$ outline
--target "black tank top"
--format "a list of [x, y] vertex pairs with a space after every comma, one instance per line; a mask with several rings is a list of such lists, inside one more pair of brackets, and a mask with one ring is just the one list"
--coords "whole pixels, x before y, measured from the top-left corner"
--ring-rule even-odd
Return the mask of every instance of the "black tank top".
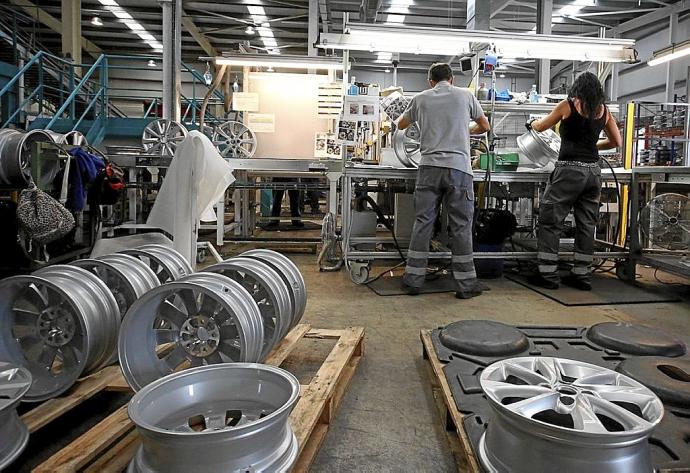
[[568, 101], [571, 112], [567, 118], [561, 121], [560, 129], [561, 145], [558, 157], [559, 161], [578, 161], [592, 163], [597, 162], [599, 158], [597, 143], [601, 132], [605, 125], [608, 114], [605, 106], [604, 114], [598, 119], [593, 119], [582, 116], [577, 110], [572, 100], [569, 97]]

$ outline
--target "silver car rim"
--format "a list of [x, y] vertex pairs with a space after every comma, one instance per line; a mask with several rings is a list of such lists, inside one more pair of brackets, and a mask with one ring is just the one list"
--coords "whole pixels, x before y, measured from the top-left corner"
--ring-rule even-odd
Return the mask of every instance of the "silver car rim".
[[401, 163], [407, 167], [418, 167], [421, 159], [420, 130], [415, 122], [404, 130], [396, 129], [392, 138], [392, 142], [395, 153]]
[[648, 388], [628, 377], [602, 367], [573, 360], [545, 357], [520, 357], [497, 362], [484, 369], [480, 377], [480, 384], [491, 406], [493, 415], [480, 442], [480, 458], [483, 465], [489, 472], [590, 471], [613, 473], [652, 471], [647, 438], [663, 416], [663, 404]]
[[116, 348], [119, 311], [114, 297], [102, 281], [84, 269], [66, 265], [55, 265], [40, 270], [28, 276], [16, 276], [0, 281], [0, 358], [25, 367], [31, 371], [33, 379], [31, 388], [24, 399], [28, 401], [39, 401], [55, 397], [69, 388], [83, 374], [87, 374], [103, 367], [112, 359]]
[[161, 284], [176, 280], [193, 273], [193, 269], [187, 260], [178, 252], [174, 249], [165, 245], [153, 244], [140, 246], [136, 248], [122, 251], [121, 253], [133, 256], [139, 259], [150, 267], [156, 275]]
[[[28, 184], [31, 179], [31, 156], [33, 143], [55, 143], [53, 137], [46, 131], [38, 129], [25, 132], [12, 129], [0, 129], [0, 183], [8, 185], [21, 185]], [[57, 174], [61, 166], [58, 160], [49, 159], [42, 162], [40, 172], [40, 178], [37, 182], [42, 186], [50, 184]]]
[[119, 335], [119, 357], [125, 380], [136, 391], [155, 380], [174, 372], [197, 366], [228, 362], [260, 361], [264, 339], [261, 313], [250, 295], [239, 283], [219, 274], [211, 273], [198, 273], [151, 290], [132, 305], [123, 319]]
[[215, 127], [212, 141], [220, 153], [225, 158], [251, 158], [256, 151], [257, 145], [257, 141], [255, 133], [242, 123], [237, 121], [229, 121]]
[[29, 434], [28, 430], [17, 414], [16, 407], [31, 386], [31, 375], [28, 369], [0, 361], [0, 472], [9, 466], [21, 453], [28, 442]]
[[146, 153], [158, 155], [170, 158], [174, 157], [176, 149], [185, 138], [187, 134], [187, 129], [180, 123], [161, 118], [150, 122], [145, 128], [142, 135], [142, 145]]
[[134, 301], [150, 290], [160, 285], [158, 278], [150, 267], [137, 258], [124, 254], [112, 254], [93, 259], [77, 260], [71, 264], [80, 267], [92, 273], [104, 282], [113, 295], [118, 306], [121, 318]]
[[236, 257], [208, 267], [204, 271], [222, 274], [236, 281], [247, 290], [257, 304], [262, 315], [264, 332], [264, 346], [262, 352], [262, 360], [266, 357], [273, 347], [289, 332], [293, 318], [292, 307], [290, 300], [290, 290], [278, 272], [267, 264], [251, 258]]
[[291, 290], [291, 299], [293, 306], [293, 312], [294, 316], [289, 328], [293, 328], [299, 323], [302, 318], [306, 308], [307, 298], [306, 286], [302, 274], [294, 263], [287, 257], [280, 253], [271, 250], [263, 249], [256, 249], [244, 252], [239, 256], [254, 258], [262, 261], [278, 271], [278, 272]]
[[164, 472], [179, 473], [194, 471], [215, 472], [283, 472], [291, 469], [297, 457], [298, 443], [287, 419], [298, 399], [300, 386], [296, 378], [288, 372], [279, 368], [258, 364], [235, 363], [200, 367], [171, 375], [152, 383], [133, 396], [128, 407], [129, 416], [136, 425], [143, 443], [131, 463], [128, 471], [140, 473]]
[[68, 146], [87, 146], [88, 142], [85, 136], [81, 132], [74, 130], [64, 134], [60, 133], [50, 130], [43, 130], [52, 136], [55, 143]]

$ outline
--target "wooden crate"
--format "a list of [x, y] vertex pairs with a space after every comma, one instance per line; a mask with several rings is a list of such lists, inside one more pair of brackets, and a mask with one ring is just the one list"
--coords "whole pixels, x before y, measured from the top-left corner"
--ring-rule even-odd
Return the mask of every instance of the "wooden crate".
[[[299, 454], [294, 471], [301, 472], [309, 470], [329, 429], [332, 420], [363, 354], [364, 329], [360, 327], [341, 329], [313, 329], [307, 324], [300, 324], [293, 329], [269, 355], [264, 363], [279, 366], [291, 355], [300, 354], [295, 350], [301, 339], [312, 339], [335, 340], [335, 344], [319, 367], [309, 384], [301, 386], [300, 398], [289, 418], [299, 444]], [[127, 415], [127, 405], [124, 405], [34, 469], [35, 472], [121, 472], [126, 468], [139, 445], [138, 431]], [[81, 380], [65, 395], [48, 401], [21, 416], [31, 432], [34, 432], [98, 393], [104, 391], [130, 391], [118, 366], [110, 366]]]
[[466, 473], [483, 473], [478, 460], [472, 451], [470, 440], [463, 427], [463, 415], [457, 408], [449, 385], [443, 371], [444, 363], [440, 362], [434, 348], [431, 337], [431, 330], [422, 330], [420, 334], [423, 350], [423, 356], [429, 363], [429, 369], [433, 396], [441, 418], [446, 420], [445, 432], [459, 472]]

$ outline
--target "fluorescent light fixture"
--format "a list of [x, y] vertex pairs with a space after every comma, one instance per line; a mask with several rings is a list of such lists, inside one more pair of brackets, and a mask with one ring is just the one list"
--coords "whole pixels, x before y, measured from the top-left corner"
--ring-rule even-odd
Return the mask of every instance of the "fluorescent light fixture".
[[239, 55], [225, 56], [213, 58], [216, 65], [244, 66], [263, 67], [270, 67], [296, 69], [320, 69], [333, 70], [342, 69], [343, 63], [336, 58], [324, 57], [281, 55], [243, 54]]
[[[133, 32], [153, 49], [157, 52], [164, 50], [162, 44], [138, 22], [124, 9], [118, 4], [116, 0], [99, 0], [106, 10], [110, 11], [113, 15], [119, 19]], [[98, 18], [99, 24], [95, 23], [96, 16], [92, 22], [94, 25], [101, 26], [102, 24]]]
[[674, 60], [678, 58], [690, 55], [690, 39], [685, 41], [654, 52], [652, 58], [646, 63], [650, 66], [654, 66]]
[[388, 25], [389, 24], [371, 24], [351, 23], [346, 25], [344, 33], [321, 33], [318, 48], [378, 52], [394, 52], [414, 54], [443, 55], [463, 55], [472, 54], [477, 50], [471, 45], [475, 43], [492, 45], [499, 56], [529, 59], [555, 59], [604, 62], [634, 62], [636, 58], [634, 48], [635, 40], [608, 38], [597, 38], [556, 35], [535, 35], [527, 33], [511, 33], [488, 31]]
[[263, 6], [253, 5], [248, 5], [247, 8], [254, 24], [259, 25], [256, 29], [267, 52], [272, 55], [280, 55], [280, 50], [276, 47], [278, 46], [273, 33], [270, 27], [271, 26]]
[[94, 16], [91, 21], [91, 24], [95, 26], [103, 26], [103, 24], [99, 16]]

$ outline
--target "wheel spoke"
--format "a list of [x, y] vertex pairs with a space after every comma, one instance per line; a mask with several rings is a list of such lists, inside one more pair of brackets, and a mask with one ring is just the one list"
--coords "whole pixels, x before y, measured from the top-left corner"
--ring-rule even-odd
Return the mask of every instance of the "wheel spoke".
[[558, 396], [556, 393], [551, 392], [547, 392], [512, 404], [505, 405], [507, 409], [526, 417], [531, 417], [540, 412], [551, 409], [555, 407]]
[[636, 415], [624, 408], [607, 400], [593, 396], [588, 396], [590, 403], [595, 411], [608, 416], [618, 422], [627, 430], [633, 430], [649, 428], [650, 424], [644, 419]]
[[183, 362], [187, 360], [187, 354], [185, 350], [180, 346], [176, 346], [171, 352], [160, 360], [169, 368], [171, 372], [176, 370]]
[[179, 330], [171, 329], [156, 329], [155, 332], [157, 345], [161, 345], [169, 343], [172, 343], [176, 342], [179, 336]]
[[184, 290], [180, 290], [177, 294], [179, 298], [182, 302], [186, 311], [187, 311], [188, 316], [192, 316], [198, 314], [200, 309], [199, 308], [197, 296], [192, 289], [186, 289]]
[[503, 371], [502, 373], [503, 379], [507, 379], [510, 374], [532, 385], [537, 385], [541, 383], [550, 384], [550, 379], [544, 375], [541, 375], [533, 369], [528, 368], [520, 364], [508, 360], [503, 366]]
[[578, 396], [574, 407], [570, 413], [573, 420], [573, 427], [578, 430], [582, 430], [586, 432], [597, 433], [605, 433], [607, 430], [595, 413], [586, 396]]
[[205, 357], [206, 362], [209, 364], [215, 364], [222, 363], [223, 361], [218, 351], [216, 351], [212, 353]]
[[540, 357], [535, 359], [534, 367], [535, 373], [538, 369], [550, 384], [554, 384], [561, 379], [561, 374], [558, 365], [553, 364], [553, 359], [548, 359]]
[[160, 306], [158, 314], [159, 316], [169, 322], [174, 326], [179, 329], [187, 318], [187, 314], [182, 311], [174, 304], [170, 300], [165, 300]]

